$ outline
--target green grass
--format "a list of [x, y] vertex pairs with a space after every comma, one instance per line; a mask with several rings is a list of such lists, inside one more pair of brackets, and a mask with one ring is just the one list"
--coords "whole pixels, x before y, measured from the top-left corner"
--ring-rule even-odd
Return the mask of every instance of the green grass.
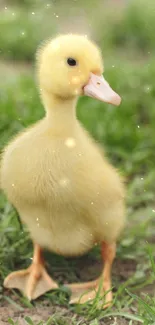
[[[2, 284], [5, 277], [10, 271], [29, 266], [32, 256], [32, 244], [27, 231], [20, 223], [18, 215], [1, 192], [0, 197], [0, 304], [4, 305], [13, 306], [23, 314], [28, 307], [25, 324], [38, 325], [65, 325], [84, 324], [97, 325], [101, 324], [122, 325], [121, 320], [126, 319], [128, 325], [134, 325], [138, 324], [151, 325], [155, 324], [155, 298], [153, 289], [155, 277], [154, 253], [155, 249], [154, 235], [155, 223], [155, 203], [154, 199], [155, 187], [155, 171], [154, 167], [155, 155], [155, 130], [154, 126], [155, 116], [155, 64], [153, 55], [155, 22], [153, 14], [154, 2], [150, 1], [149, 6], [141, 0], [136, 2], [131, 1], [129, 5], [117, 11], [114, 18], [114, 10], [108, 9], [104, 12], [105, 20], [101, 20], [102, 10], [98, 17], [95, 32], [100, 31], [96, 38], [105, 50], [105, 76], [114, 89], [122, 96], [122, 105], [116, 108], [89, 98], [79, 98], [77, 113], [79, 119], [97, 141], [103, 145], [106, 153], [112, 163], [121, 170], [126, 179], [127, 187], [127, 210], [128, 222], [127, 226], [117, 250], [117, 259], [113, 269], [114, 301], [113, 307], [103, 311], [97, 310], [98, 296], [91, 306], [87, 304], [83, 308], [79, 306], [69, 306], [68, 299], [69, 294], [62, 285], [59, 291], [46, 294], [43, 298], [32, 304], [15, 291], [10, 292], [10, 295], [3, 290]], [[40, 101], [31, 66], [29, 71], [18, 71], [18, 60], [32, 61], [38, 43], [45, 37], [51, 36], [57, 29], [56, 18], [50, 19], [51, 11], [41, 5], [35, 7], [35, 2], [24, 1], [21, 7], [17, 6], [19, 1], [10, 4], [5, 12], [0, 13], [0, 44], [3, 58], [17, 61], [17, 65], [12, 71], [8, 61], [5, 73], [5, 61], [0, 86], [0, 151], [14, 134], [21, 130], [42, 117], [45, 112]], [[95, 247], [90, 253], [82, 258], [70, 260], [45, 252], [48, 268], [61, 285], [66, 281], [74, 281], [85, 280], [87, 275], [92, 279], [100, 270], [98, 263], [100, 257], [99, 248]], [[43, 308], [45, 302], [52, 307], [52, 315], [41, 321], [34, 321], [31, 312], [34, 308]], [[15, 320], [10, 318], [9, 324], [20, 324]], [[95, 19], [95, 14], [92, 20], [94, 25]], [[91, 10], [86, 10], [90, 16]], [[25, 30], [24, 36], [20, 33]], [[50, 9], [55, 11], [55, 6]], [[106, 23], [108, 28], [105, 33]], [[58, 312], [56, 306], [60, 306]], [[62, 12], [61, 4], [58, 2]], [[31, 15], [34, 10], [35, 15]], [[110, 324], [109, 316], [112, 320]], [[68, 313], [64, 312], [63, 307]]]
[[1, 57], [4, 57], [8, 59], [19, 60], [23, 60], [30, 61], [34, 60], [36, 49], [40, 43], [46, 38], [53, 36], [55, 32], [54, 19], [51, 20], [50, 13], [44, 7], [44, 10], [40, 11], [36, 8], [31, 7], [31, 10], [23, 10], [23, 8], [19, 8], [7, 6], [0, 12], [0, 28], [1, 32], [0, 39], [0, 47]]
[[155, 29], [155, 22], [154, 18], [155, 2], [151, 0], [147, 4], [145, 0], [139, 0], [137, 1], [131, 0], [127, 6], [122, 18], [112, 24], [111, 29], [111, 39], [113, 46], [128, 47], [128, 48], [133, 47], [146, 54], [151, 53], [149, 52], [154, 51], [155, 47], [154, 37]]
[[[22, 5], [19, 7], [19, 0], [8, 2], [8, 5], [2, 7], [0, 14], [0, 46], [1, 56], [8, 59], [33, 61], [36, 48], [44, 39], [51, 37], [58, 32], [62, 33], [69, 32], [78, 32], [90, 35], [96, 40], [105, 51], [109, 47], [115, 51], [124, 50], [124, 47], [128, 49], [128, 52], [136, 51], [136, 55], [151, 55], [155, 49], [155, 43], [154, 39], [155, 29], [155, 24], [154, 15], [155, 5], [154, 0], [149, 0], [149, 6], [145, 0], [139, 0], [137, 1], [131, 0], [122, 7], [117, 3], [110, 2], [108, 6], [108, 1], [98, 2], [98, 6], [95, 5], [95, 0], [91, 0], [88, 7], [88, 2], [76, 1], [71, 5], [70, 0], [66, 1], [65, 6], [62, 5], [61, 1], [53, 1], [45, 2], [33, 0], [31, 1], [28, 0], [22, 1]], [[76, 23], [79, 19], [80, 23]]]

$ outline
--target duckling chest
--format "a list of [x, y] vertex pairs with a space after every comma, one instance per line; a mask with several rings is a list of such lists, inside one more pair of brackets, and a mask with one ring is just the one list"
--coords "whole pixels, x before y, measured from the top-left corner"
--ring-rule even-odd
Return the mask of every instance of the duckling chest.
[[[95, 226], [95, 222], [88, 212], [90, 208], [92, 215], [96, 216], [96, 212], [92, 211], [97, 205], [93, 202], [98, 202], [98, 197], [95, 199], [98, 194], [98, 187], [100, 183], [100, 176], [101, 174], [99, 166], [103, 164], [100, 160], [100, 156], [92, 146], [84, 140], [73, 137], [68, 137], [64, 139], [52, 140], [47, 146], [47, 141], [38, 141], [34, 140], [20, 143], [9, 149], [5, 158], [5, 168], [3, 168], [3, 184], [5, 184], [6, 191], [11, 201], [17, 209], [22, 219], [28, 226], [31, 232], [33, 238], [43, 246], [53, 249], [58, 252], [62, 250], [62, 247], [66, 247], [64, 253], [71, 254], [70, 249], [70, 242], [66, 241], [66, 231], [74, 239], [75, 247], [71, 249], [76, 255], [79, 251], [84, 251], [91, 247], [95, 237], [94, 230]], [[54, 242], [51, 242], [51, 233], [56, 234], [56, 237], [52, 236]], [[61, 250], [59, 247], [59, 242], [61, 242]], [[36, 226], [39, 219], [39, 227]]]
[[[53, 204], [57, 204], [57, 200], [61, 199], [66, 203], [72, 199], [87, 193], [88, 186], [90, 192], [90, 186], [94, 187], [94, 178], [98, 173], [99, 159], [99, 155], [96, 156], [96, 152], [84, 138], [82, 140], [77, 137], [67, 136], [69, 137], [58, 139], [53, 139], [50, 141], [43, 137], [33, 139], [25, 138], [10, 145], [4, 157], [3, 167], [2, 165], [3, 173], [3, 186], [12, 202], [21, 200], [36, 202], [41, 200], [53, 200]], [[98, 163], [96, 166], [95, 159]]]
[[51, 147], [46, 150], [44, 156], [40, 160], [40, 168], [40, 173], [36, 175], [36, 179], [39, 185], [40, 190], [40, 194], [45, 191], [44, 195], [46, 198], [51, 194], [55, 199], [59, 197], [63, 197], [63, 201], [64, 199], [67, 204], [67, 201], [76, 196], [82, 195], [83, 189], [90, 187], [92, 181], [93, 186], [93, 177], [92, 173], [95, 174], [96, 167], [93, 162], [94, 160], [93, 153], [93, 149], [92, 152], [81, 143], [77, 139], [70, 137], [68, 138], [58, 143], [58, 142], [53, 143]]

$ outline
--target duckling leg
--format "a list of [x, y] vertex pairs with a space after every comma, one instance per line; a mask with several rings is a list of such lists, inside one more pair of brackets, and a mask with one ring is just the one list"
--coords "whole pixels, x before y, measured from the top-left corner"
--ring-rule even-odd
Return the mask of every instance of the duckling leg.
[[4, 281], [4, 287], [9, 288], [16, 288], [23, 292], [24, 295], [30, 300], [36, 299], [37, 298], [42, 295], [46, 292], [53, 289], [57, 289], [58, 287], [57, 283], [49, 276], [45, 269], [41, 249], [39, 245], [35, 244], [34, 247], [34, 254], [33, 261], [29, 268], [28, 268], [24, 270], [13, 272], [9, 275], [7, 277]]
[[[111, 270], [114, 258], [115, 258], [116, 246], [116, 244], [108, 244], [104, 242], [103, 242], [101, 247], [102, 257], [104, 262], [104, 266], [103, 271], [99, 279], [90, 282], [84, 283], [77, 283], [68, 285], [72, 292], [70, 303], [72, 304], [77, 303], [83, 304], [83, 303], [91, 301], [96, 297], [97, 293], [99, 293], [103, 299], [103, 308], [106, 308], [111, 305], [112, 301], [111, 280]], [[85, 293], [85, 291], [91, 289], [89, 292]]]

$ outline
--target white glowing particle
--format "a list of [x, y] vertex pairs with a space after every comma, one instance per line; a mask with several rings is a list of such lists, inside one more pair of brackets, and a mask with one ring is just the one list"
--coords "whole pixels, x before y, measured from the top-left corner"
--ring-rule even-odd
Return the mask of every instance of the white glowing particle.
[[65, 178], [61, 179], [59, 182], [60, 186], [65, 187], [69, 184], [69, 179]]
[[72, 79], [72, 84], [78, 84], [80, 80], [79, 77], [75, 76], [73, 76]]
[[13, 182], [12, 185], [13, 188], [15, 186]]
[[140, 128], [139, 124], [137, 127], [138, 128]]
[[33, 15], [35, 15], [35, 12], [30, 13]]
[[65, 142], [65, 145], [70, 148], [72, 148], [76, 146], [76, 143], [74, 138], [67, 138]]
[[74, 94], [77, 95], [79, 94], [79, 90], [77, 89], [75, 89]]
[[60, 48], [60, 44], [57, 42], [56, 41], [53, 45], [53, 49], [55, 50], [59, 50]]

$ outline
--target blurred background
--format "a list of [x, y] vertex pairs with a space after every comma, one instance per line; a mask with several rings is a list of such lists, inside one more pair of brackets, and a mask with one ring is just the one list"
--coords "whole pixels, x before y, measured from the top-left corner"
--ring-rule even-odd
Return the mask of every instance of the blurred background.
[[[146, 273], [150, 267], [146, 251], [146, 242], [150, 243], [154, 251], [155, 214], [155, 103], [155, 0], [84, 0], [52, 0], [43, 1], [39, 0], [0, 0], [0, 126], [0, 150], [15, 133], [42, 117], [44, 113], [37, 89], [35, 74], [35, 50], [42, 41], [59, 33], [76, 32], [89, 35], [102, 49], [105, 66], [105, 77], [114, 89], [122, 96], [122, 105], [116, 108], [89, 98], [80, 98], [77, 111], [78, 117], [94, 138], [104, 146], [106, 154], [114, 165], [120, 169], [126, 180], [127, 186], [127, 202], [128, 226], [118, 250], [118, 257], [125, 262], [121, 262], [124, 271], [127, 261], [134, 266], [131, 272], [134, 284], [144, 287], [146, 283]], [[26, 233], [21, 232], [21, 226], [18, 221], [17, 215], [1, 192], [0, 197], [0, 236], [2, 245], [0, 249], [1, 275], [2, 279], [11, 270], [24, 263], [32, 254], [30, 242]], [[120, 270], [118, 266], [119, 271], [118, 280], [120, 275]]]

